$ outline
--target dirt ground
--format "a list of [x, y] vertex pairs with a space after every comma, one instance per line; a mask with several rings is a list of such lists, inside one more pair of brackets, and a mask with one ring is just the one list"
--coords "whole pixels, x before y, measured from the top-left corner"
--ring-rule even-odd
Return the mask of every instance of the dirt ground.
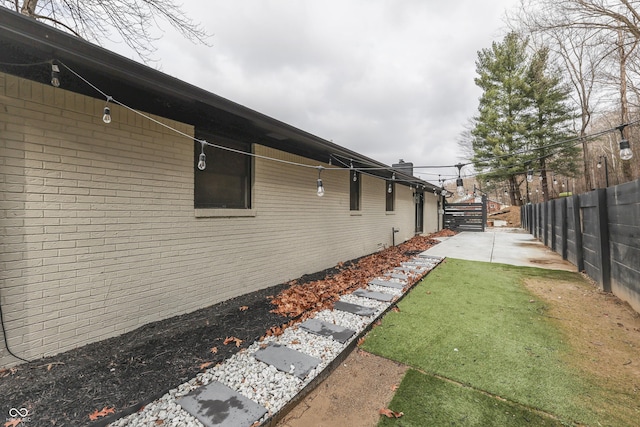
[[530, 291], [549, 304], [548, 316], [555, 320], [565, 334], [572, 349], [570, 362], [582, 371], [597, 384], [605, 389], [606, 398], [593, 401], [593, 407], [605, 414], [615, 414], [621, 419], [627, 421], [629, 426], [637, 425], [640, 418], [640, 314], [634, 311], [629, 305], [613, 295], [599, 291], [595, 285], [588, 282], [582, 283], [555, 281], [530, 280], [525, 284]]
[[507, 221], [507, 227], [521, 227], [520, 207], [516, 206], [511, 206], [513, 207], [508, 207], [498, 212], [488, 215], [488, 221], [493, 220], [503, 220]]
[[[567, 337], [573, 350], [570, 361], [595, 382], [605, 388], [608, 398], [594, 401], [592, 405], [605, 414], [616, 414], [631, 427], [640, 417], [640, 315], [627, 304], [612, 295], [601, 292], [591, 283], [547, 281], [537, 279], [526, 282], [527, 289], [549, 305], [547, 315], [554, 319]], [[278, 423], [277, 427], [294, 427], [346, 425], [358, 427], [371, 427], [377, 424], [380, 416], [378, 410], [387, 407], [394, 394], [393, 386], [400, 383], [407, 368], [394, 362], [370, 354], [357, 349], [319, 386]]]
[[405, 373], [408, 368], [404, 365], [388, 360], [360, 350], [356, 349], [347, 358], [333, 373], [276, 425], [280, 427], [332, 427], [336, 426], [365, 427], [377, 425], [379, 417], [379, 409], [386, 408], [391, 400]]

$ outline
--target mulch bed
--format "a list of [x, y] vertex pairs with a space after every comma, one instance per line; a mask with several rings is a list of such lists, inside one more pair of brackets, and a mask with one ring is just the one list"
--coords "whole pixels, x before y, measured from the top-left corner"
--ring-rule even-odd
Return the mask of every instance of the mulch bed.
[[[332, 305], [339, 295], [366, 285], [366, 279], [374, 277], [438, 242], [421, 236], [405, 243], [365, 257], [340, 264], [336, 267], [302, 277], [294, 281], [248, 294], [187, 314], [148, 324], [126, 334], [87, 345], [83, 347], [0, 371], [0, 411], [7, 411], [11, 408], [29, 408], [30, 426], [66, 426], [103, 425], [134, 411], [163, 395], [169, 390], [194, 377], [206, 366], [211, 366], [223, 361], [267, 334], [280, 333], [284, 325], [290, 325], [314, 312]], [[89, 415], [104, 408], [114, 408], [114, 414], [91, 422]], [[430, 237], [451, 234], [446, 230]], [[313, 295], [323, 295], [319, 300]]]

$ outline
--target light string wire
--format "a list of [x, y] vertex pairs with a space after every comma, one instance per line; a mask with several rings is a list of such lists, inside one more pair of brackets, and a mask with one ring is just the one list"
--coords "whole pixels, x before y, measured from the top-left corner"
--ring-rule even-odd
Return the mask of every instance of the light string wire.
[[[56, 63], [60, 64], [86, 84], [104, 97], [108, 102], [110, 101], [175, 133], [208, 146], [240, 154], [275, 162], [312, 169], [318, 169], [318, 166], [285, 160], [243, 151], [211, 143], [205, 140], [201, 140], [168, 125], [115, 99], [82, 76], [61, 60], [50, 60], [31, 63], [12, 63], [0, 62], [0, 65], [7, 66], [25, 67]], [[625, 127], [637, 125], [640, 119], [631, 122], [600, 131], [589, 135], [573, 137], [562, 141], [549, 144], [542, 146], [523, 149], [508, 154], [459, 163], [463, 166], [473, 165], [478, 162], [485, 162], [527, 153], [563, 145], [569, 142], [576, 141], [576, 145], [584, 140], [590, 140], [615, 131]], [[551, 156], [546, 155], [497, 169], [491, 171], [499, 171], [509, 169], [519, 165], [524, 167], [527, 163]], [[383, 170], [391, 172], [397, 171], [392, 167], [353, 167], [359, 171]], [[447, 168], [458, 167], [455, 165], [414, 165], [412, 169]], [[475, 171], [475, 173], [467, 174], [465, 178], [477, 176], [488, 172]], [[326, 170], [345, 170], [340, 167], [336, 168], [322, 166]], [[398, 180], [398, 181], [422, 183], [424, 181], [417, 181]], [[452, 177], [446, 181], [454, 180], [458, 175], [447, 175]], [[331, 154], [337, 161], [337, 154]], [[381, 178], [370, 173], [372, 177]], [[350, 166], [340, 161], [346, 167]], [[366, 163], [366, 161], [358, 160]]]
[[[359, 168], [355, 167], [351, 168], [351, 165], [341, 160], [338, 155], [332, 154], [332, 158], [347, 168], [350, 168], [350, 171], [356, 171], [363, 175], [365, 175], [384, 180], [390, 182], [402, 182], [410, 184], [408, 185], [420, 186], [424, 186], [425, 181], [416, 179], [417, 180], [411, 180], [399, 178], [393, 179], [386, 178], [382, 178], [376, 175], [366, 172], [370, 168]], [[395, 173], [397, 172], [402, 173], [402, 171], [392, 168], [389, 170]], [[345, 170], [342, 168], [337, 168], [340, 170]], [[435, 184], [429, 183], [430, 184], [435, 186]], [[379, 168], [374, 170], [380, 170]]]
[[[172, 127], [139, 111], [132, 108], [108, 95], [71, 68], [61, 61], [59, 63], [80, 79], [107, 99], [124, 108], [174, 132], [187, 138], [215, 148], [221, 149], [243, 155], [246, 155], [261, 159], [289, 165], [313, 169], [317, 169], [321, 166], [317, 166], [279, 159], [222, 146], [199, 139]], [[509, 157], [515, 155], [523, 154], [547, 148], [551, 148], [562, 145], [572, 141], [576, 141], [576, 145], [586, 138], [592, 139], [617, 130], [621, 127], [619, 126], [613, 128], [607, 129], [588, 136], [582, 136], [570, 138], [566, 140], [539, 147], [535, 147], [518, 151], [500, 156], [496, 156], [492, 158], [478, 160], [485, 161]], [[331, 154], [331, 156], [348, 168], [358, 170], [361, 174], [363, 171], [382, 170], [393, 172], [395, 169], [387, 167], [352, 167], [344, 162], [340, 161], [337, 154]], [[456, 165], [432, 166], [434, 165], [425, 165], [421, 166], [415, 166], [412, 168], [441, 168], [456, 167]], [[640, 123], [640, 119], [621, 126], [630, 126]], [[344, 170], [344, 168], [323, 167], [324, 170]], [[482, 174], [482, 172], [476, 172], [472, 174], [464, 175], [468, 178]], [[460, 163], [464, 166], [473, 165], [474, 161], [465, 163]], [[398, 180], [401, 181], [419, 184], [421, 181], [414, 181]], [[532, 161], [539, 160], [549, 155], [530, 160]], [[371, 174], [366, 173], [364, 174], [377, 178], [381, 178]], [[453, 176], [451, 180], [456, 179]]]
[[[136, 114], [177, 134], [192, 140], [211, 147], [220, 149], [239, 154], [290, 165], [313, 169], [318, 169], [319, 166], [312, 165], [275, 158], [219, 145], [192, 136], [182, 131], [175, 128], [131, 107], [108, 95], [64, 63], [59, 63], [63, 66], [77, 77], [99, 93], [112, 102]], [[324, 170], [345, 170], [342, 168], [334, 168], [322, 166]]]
[[[617, 131], [621, 128], [634, 126], [640, 123], [640, 119], [639, 119], [608, 129], [603, 130], [589, 135], [574, 137], [562, 142], [550, 144], [546, 147], [538, 147], [527, 151], [537, 150], [553, 146], [554, 147], [574, 141], [574, 143], [566, 147], [559, 147], [557, 151], [549, 154], [543, 155], [524, 161], [518, 162], [512, 165], [493, 169], [487, 172], [477, 171], [474, 173], [468, 175], [465, 177], [474, 177], [488, 173], [498, 171], [508, 170], [517, 167], [526, 167], [521, 171], [517, 170], [515, 174], [526, 174], [530, 170], [534, 172], [542, 172], [542, 170], [537, 168], [527, 168], [528, 164], [561, 153], [563, 149], [579, 145], [584, 141], [592, 140], [609, 133]], [[500, 156], [500, 158], [507, 157], [517, 154], [515, 153], [504, 156]]]

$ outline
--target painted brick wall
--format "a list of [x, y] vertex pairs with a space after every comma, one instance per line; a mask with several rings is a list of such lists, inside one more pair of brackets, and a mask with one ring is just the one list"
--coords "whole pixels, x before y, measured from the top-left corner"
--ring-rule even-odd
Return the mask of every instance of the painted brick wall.
[[[256, 159], [254, 166], [253, 207], [249, 216], [231, 217], [219, 216], [220, 211], [195, 211], [193, 207], [193, 141], [113, 104], [111, 108], [113, 120], [108, 126], [101, 121], [103, 102], [0, 73], [0, 236], [0, 294], [9, 344], [14, 353], [30, 359], [54, 354], [126, 332], [148, 323], [201, 308], [238, 295], [274, 285], [375, 251], [392, 243], [392, 227], [400, 228], [396, 243], [414, 236], [414, 207], [410, 188], [396, 185], [396, 212], [385, 213], [385, 181], [363, 175], [361, 212], [349, 212], [349, 172], [325, 170], [322, 175], [327, 195], [320, 199], [316, 195], [317, 170]], [[258, 145], [255, 153], [303, 163], [305, 159]], [[17, 363], [0, 345], [0, 367]], [[166, 124], [188, 134], [194, 134], [190, 126], [162, 119]], [[425, 217], [434, 215], [435, 198], [425, 206]], [[435, 231], [437, 224], [425, 219], [425, 231]]]

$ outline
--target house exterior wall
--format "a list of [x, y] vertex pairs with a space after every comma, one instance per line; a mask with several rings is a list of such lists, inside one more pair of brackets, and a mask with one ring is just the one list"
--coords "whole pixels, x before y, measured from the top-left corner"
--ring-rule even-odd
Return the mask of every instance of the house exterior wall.
[[[251, 211], [195, 210], [193, 205], [194, 183], [193, 141], [112, 103], [112, 123], [106, 126], [101, 119], [104, 102], [0, 73], [0, 223], [0, 296], [9, 346], [14, 353], [28, 359], [51, 355], [129, 331], [150, 322], [190, 312], [245, 293], [268, 287], [375, 251], [391, 244], [393, 227], [401, 229], [395, 237], [397, 243], [414, 236], [414, 207], [411, 189], [397, 184], [395, 212], [385, 213], [385, 181], [362, 174], [362, 211], [349, 212], [349, 170], [323, 170], [322, 175], [326, 192], [323, 198], [316, 197], [317, 170], [254, 158]], [[317, 166], [310, 160], [256, 144], [255, 154]], [[18, 363], [0, 345], [0, 368]], [[157, 118], [169, 126], [193, 136], [191, 126]], [[425, 221], [425, 231], [437, 230], [437, 226]]]

